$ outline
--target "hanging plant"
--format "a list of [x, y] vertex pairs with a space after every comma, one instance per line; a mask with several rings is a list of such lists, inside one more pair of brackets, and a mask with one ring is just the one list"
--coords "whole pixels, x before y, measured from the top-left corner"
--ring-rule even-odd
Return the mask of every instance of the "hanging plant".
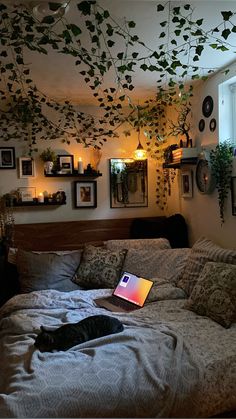
[[[155, 99], [151, 99], [144, 115], [143, 123], [153, 155], [158, 155], [154, 145], [159, 143], [161, 135], [157, 120], [162, 113], [164, 107], [176, 102], [176, 85], [182, 90], [187, 75], [194, 80], [205, 76], [206, 70], [197, 65], [206, 45], [221, 53], [230, 49], [230, 44], [227, 40], [235, 32], [234, 13], [230, 11], [221, 12], [221, 20], [217, 26], [206, 32], [202, 28], [204, 18], [194, 19], [194, 9], [188, 4], [171, 8], [171, 2], [156, 5], [157, 15], [163, 15], [163, 20], [155, 26], [161, 30], [157, 37], [161, 41], [156, 50], [147, 45], [136, 33], [136, 23], [132, 20], [123, 19], [119, 22], [111, 16], [110, 12], [102, 7], [95, 1], [81, 1], [76, 4], [68, 1], [74, 8], [74, 22], [81, 22], [78, 24], [67, 21], [66, 14], [60, 13], [62, 3], [48, 2], [49, 15], [39, 19], [34, 16], [32, 7], [25, 5], [18, 5], [0, 3], [0, 34], [2, 50], [0, 56], [0, 88], [1, 98], [0, 119], [3, 140], [18, 138], [28, 142], [30, 153], [37, 150], [36, 143], [40, 140], [51, 140], [60, 138], [68, 144], [72, 139], [86, 146], [91, 145], [101, 147], [107, 139], [116, 137], [118, 128], [125, 122], [131, 123], [130, 112], [126, 110], [128, 105], [132, 104], [132, 92], [135, 88], [133, 76], [137, 70], [157, 74], [157, 93], [158, 103], [154, 106]], [[29, 60], [24, 57], [27, 50], [34, 54], [48, 54], [52, 51], [70, 57], [81, 78], [91, 91], [93, 99], [98, 102], [100, 117], [81, 112], [69, 101], [60, 102], [40, 91], [34, 81]], [[106, 76], [110, 72], [115, 75], [113, 86], [107, 87]], [[217, 69], [213, 68], [206, 71], [210, 73]], [[169, 98], [165, 102], [167, 91]]]
[[210, 155], [210, 160], [212, 171], [212, 173], [215, 178], [216, 182], [216, 186], [218, 193], [218, 199], [220, 214], [221, 223], [223, 224], [225, 221], [224, 216], [225, 204], [228, 194], [230, 188], [232, 171], [233, 157], [233, 146], [228, 140], [217, 145], [214, 150], [211, 150]]

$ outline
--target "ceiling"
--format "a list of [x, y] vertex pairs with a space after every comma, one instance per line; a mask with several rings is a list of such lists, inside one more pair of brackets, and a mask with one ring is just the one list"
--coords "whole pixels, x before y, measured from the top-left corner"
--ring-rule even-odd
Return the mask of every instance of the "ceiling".
[[[32, 53], [27, 53], [27, 62], [31, 65], [33, 77], [40, 90], [57, 99], [68, 99], [74, 103], [91, 105], [93, 102], [93, 96], [90, 89], [88, 88], [79, 74], [78, 67], [75, 66], [73, 58], [52, 51], [47, 55]], [[151, 0], [99, 0], [98, 2], [103, 8], [108, 10], [114, 19], [122, 25], [124, 21], [124, 17], [135, 22], [136, 26], [133, 32], [150, 48], [154, 50], [158, 50], [158, 46], [164, 41], [159, 39], [159, 35], [163, 28], [159, 25], [165, 18], [164, 14], [159, 15], [157, 12], [157, 4], [162, 2]], [[222, 22], [221, 11], [236, 11], [236, 1], [197, 0], [195, 1], [175, 1], [171, 2], [171, 7], [175, 7], [186, 3], [190, 4], [194, 9], [194, 19], [204, 18], [202, 28], [207, 31]], [[216, 70], [227, 65], [235, 59], [236, 43], [236, 34], [229, 36], [227, 41], [230, 45], [230, 51], [226, 52], [216, 51], [209, 47], [203, 52], [198, 65], [204, 68], [202, 73], [207, 73], [208, 69], [213, 68]], [[146, 97], [155, 96], [156, 88], [156, 82], [158, 78], [157, 72], [145, 72], [139, 69], [134, 71], [133, 76], [133, 82], [135, 89], [129, 94], [136, 100]], [[79, 1], [71, 0], [66, 18], [70, 22], [76, 23], [78, 26], [83, 25], [76, 6]], [[111, 71], [106, 80], [106, 84], [110, 86], [116, 82], [114, 73]], [[135, 46], [135, 51], [141, 54], [147, 54], [147, 50], [141, 46], [138, 50]], [[25, 3], [30, 7], [35, 7], [39, 2], [26, 1]], [[123, 45], [116, 44], [116, 53], [122, 50]], [[89, 38], [84, 37], [83, 42], [87, 45], [90, 43]], [[190, 56], [183, 57], [188, 65]], [[190, 73], [184, 78], [187, 82]], [[236, 17], [234, 20], [236, 26]]]

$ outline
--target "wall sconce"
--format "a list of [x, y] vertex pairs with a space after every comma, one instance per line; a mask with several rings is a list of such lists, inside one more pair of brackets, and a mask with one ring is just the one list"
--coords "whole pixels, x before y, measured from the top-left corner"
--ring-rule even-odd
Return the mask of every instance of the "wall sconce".
[[133, 152], [133, 156], [135, 160], [146, 160], [147, 158], [147, 152], [143, 147], [140, 141], [140, 127], [138, 127], [138, 144], [137, 149]]

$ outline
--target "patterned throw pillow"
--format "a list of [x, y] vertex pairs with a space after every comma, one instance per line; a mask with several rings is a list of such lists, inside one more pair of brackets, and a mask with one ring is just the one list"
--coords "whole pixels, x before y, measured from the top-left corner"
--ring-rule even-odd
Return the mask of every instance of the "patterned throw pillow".
[[227, 328], [229, 328], [232, 322], [236, 321], [236, 265], [221, 263], [207, 262], [189, 298], [184, 307], [195, 312], [200, 315], [207, 316]]
[[113, 251], [115, 250], [130, 249], [162, 249], [170, 249], [171, 247], [169, 241], [165, 238], [152, 238], [148, 239], [124, 239], [118, 240], [120, 239], [112, 240], [107, 240], [105, 243], [106, 248]]
[[96, 247], [91, 245], [87, 245], [84, 250], [81, 262], [73, 279], [74, 282], [83, 287], [88, 289], [95, 288], [114, 288], [118, 281], [120, 277], [124, 262], [127, 250], [112, 251], [108, 250], [103, 247]]
[[146, 250], [129, 249], [127, 253], [124, 265], [124, 270], [131, 272], [139, 276], [145, 277], [150, 279], [154, 277], [163, 278], [176, 285], [184, 270], [190, 253], [190, 248], [172, 249], [158, 249], [154, 248], [149, 248]]
[[230, 249], [225, 249], [217, 245], [210, 240], [205, 238], [200, 238], [193, 246], [191, 249], [190, 255], [181, 279], [178, 282], [177, 286], [183, 289], [186, 293], [189, 296], [201, 273], [204, 267], [207, 262], [220, 262], [225, 263], [236, 264], [236, 250]]

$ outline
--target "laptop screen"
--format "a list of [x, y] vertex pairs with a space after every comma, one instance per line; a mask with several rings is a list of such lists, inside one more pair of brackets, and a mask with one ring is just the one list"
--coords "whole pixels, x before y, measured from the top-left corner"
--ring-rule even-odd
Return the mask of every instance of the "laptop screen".
[[137, 305], [141, 307], [143, 306], [150, 290], [153, 284], [154, 283], [150, 280], [142, 278], [128, 272], [124, 272], [116, 288], [112, 294], [116, 296], [126, 300]]

